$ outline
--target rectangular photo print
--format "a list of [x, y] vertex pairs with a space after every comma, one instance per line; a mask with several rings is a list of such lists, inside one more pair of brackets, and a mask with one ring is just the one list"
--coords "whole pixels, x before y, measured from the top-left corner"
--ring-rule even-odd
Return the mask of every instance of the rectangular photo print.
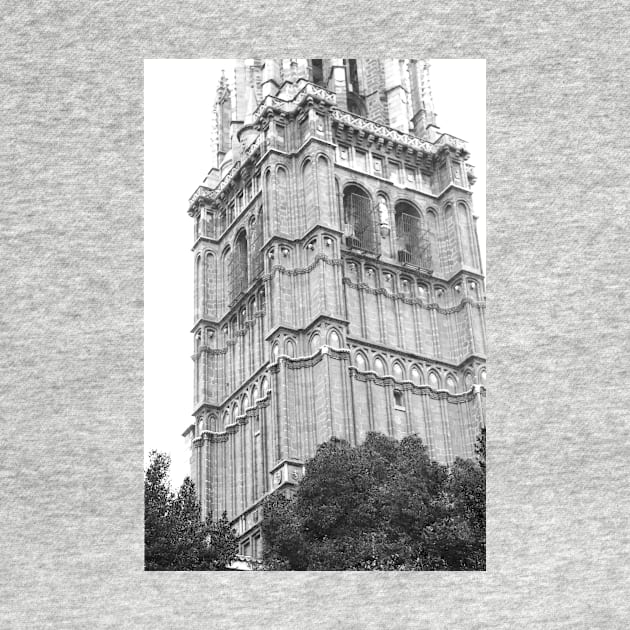
[[145, 60], [145, 570], [378, 570], [486, 570], [485, 60], [466, 59], [249, 59], [235, 60]]

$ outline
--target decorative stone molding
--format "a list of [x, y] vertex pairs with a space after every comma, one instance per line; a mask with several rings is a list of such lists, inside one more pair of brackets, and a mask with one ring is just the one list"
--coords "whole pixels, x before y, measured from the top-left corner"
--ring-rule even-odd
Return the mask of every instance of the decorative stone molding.
[[457, 393], [452, 393], [442, 389], [437, 390], [426, 384], [418, 385], [408, 380], [398, 381], [391, 375], [379, 376], [375, 371], [361, 371], [354, 366], [349, 366], [350, 377], [358, 381], [365, 382], [372, 382], [379, 386], [386, 387], [392, 387], [396, 386], [404, 391], [410, 391], [415, 394], [427, 396], [433, 399], [444, 399], [457, 404], [470, 402], [474, 399], [477, 393], [474, 386], [465, 392]]
[[343, 259], [331, 258], [324, 254], [317, 254], [313, 262], [306, 267], [300, 268], [294, 268], [290, 269], [282, 265], [275, 265], [270, 269], [270, 273], [263, 275], [263, 280], [267, 280], [271, 279], [274, 273], [280, 273], [293, 276], [301, 275], [309, 273], [315, 269], [320, 261], [331, 266], [343, 266]]
[[356, 283], [347, 277], [344, 277], [342, 282], [352, 288], [375, 295], [383, 295], [388, 298], [394, 300], [398, 300], [411, 305], [416, 304], [427, 310], [435, 310], [443, 314], [449, 314], [460, 311], [468, 304], [472, 305], [474, 308], [485, 309], [486, 305], [485, 301], [476, 301], [468, 297], [463, 297], [459, 304], [452, 307], [444, 308], [435, 303], [428, 303], [420, 298], [411, 297], [398, 293], [390, 293], [387, 289], [371, 287], [365, 283]]

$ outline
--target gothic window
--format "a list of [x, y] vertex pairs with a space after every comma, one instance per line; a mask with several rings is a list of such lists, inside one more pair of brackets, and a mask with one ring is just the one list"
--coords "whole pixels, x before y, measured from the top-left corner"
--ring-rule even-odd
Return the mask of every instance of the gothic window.
[[370, 267], [366, 267], [365, 272], [365, 279], [368, 285], [374, 289], [377, 285], [377, 280], [376, 271]]
[[258, 295], [258, 306], [259, 310], [264, 312], [266, 307], [265, 292], [262, 288]]
[[223, 427], [225, 428], [229, 423], [229, 414], [228, 410], [225, 410], [223, 416]]
[[414, 384], [418, 386], [420, 386], [422, 381], [421, 376], [421, 374], [418, 368], [414, 366], [411, 370], [411, 379]]
[[385, 367], [384, 362], [380, 359], [382, 358], [377, 357], [374, 362], [374, 371], [380, 376], [384, 376], [385, 374]]
[[400, 283], [401, 287], [401, 291], [404, 295], [409, 296], [413, 295], [412, 294], [412, 286], [413, 286], [412, 282], [409, 278], [403, 277]]
[[357, 186], [349, 185], [344, 190], [343, 197], [344, 219], [344, 230], [346, 245], [350, 247], [360, 249], [378, 255], [380, 248], [380, 240], [378, 232], [379, 218], [367, 193]]
[[272, 347], [272, 361], [275, 362], [278, 360], [279, 352], [279, 346], [278, 342], [275, 342]]
[[261, 397], [265, 397], [268, 391], [268, 381], [267, 377], [264, 377], [261, 383]]
[[249, 398], [247, 394], [244, 394], [243, 399], [242, 397], [241, 408], [244, 414], [248, 407], [249, 409]]
[[314, 238], [309, 241], [305, 247], [306, 251], [306, 255], [307, 263], [311, 263], [314, 259], [317, 246], [317, 238]]
[[231, 417], [232, 423], [236, 422], [236, 419], [238, 415], [240, 415], [239, 405], [237, 401], [233, 404], [232, 411], [232, 415]]
[[195, 353], [199, 353], [202, 343], [202, 333], [200, 329], [196, 334], [195, 337]]
[[465, 381], [466, 389], [470, 389], [472, 387], [473, 383], [473, 378], [472, 373], [468, 371], [465, 375]]
[[290, 357], [292, 357], [292, 358], [296, 356], [296, 347], [295, 342], [291, 339], [287, 339], [285, 343], [285, 354]]
[[224, 290], [225, 300], [224, 306], [227, 306], [231, 300], [233, 271], [232, 266], [232, 254], [230, 249], [228, 246], [224, 251], [222, 257], [222, 277]]
[[429, 383], [430, 387], [437, 390], [440, 387], [440, 383], [439, 378], [435, 372], [431, 371], [429, 374]]
[[420, 212], [410, 204], [406, 202], [400, 202], [395, 206], [398, 261], [427, 269], [431, 268], [429, 236], [423, 227]]
[[329, 333], [328, 340], [328, 345], [332, 347], [333, 348], [337, 348], [337, 349], [341, 347], [341, 343], [339, 335], [335, 330], [333, 330]]
[[363, 353], [359, 351], [356, 355], [356, 366], [358, 370], [363, 371], [363, 372], [367, 370], [367, 362], [365, 357]]
[[486, 384], [486, 370], [484, 369], [483, 368], [480, 372], [480, 382], [484, 387]]
[[315, 332], [312, 336], [310, 340], [310, 345], [311, 353], [314, 353], [320, 348], [321, 344], [321, 339], [319, 333]]
[[196, 317], [198, 318], [203, 315], [203, 298], [204, 276], [203, 264], [201, 255], [198, 255], [196, 259], [196, 272], [195, 295], [195, 305]]
[[253, 384], [255, 385], [252, 387], [251, 397], [252, 399], [252, 403], [255, 403], [259, 396], [258, 392], [258, 388], [257, 385]]
[[247, 236], [244, 229], [239, 234], [236, 240], [233, 258], [233, 274], [231, 301], [235, 299], [248, 288], [248, 253]]
[[404, 380], [404, 372], [402, 367], [397, 361], [393, 366], [393, 375], [395, 379], [395, 380], [400, 381]]
[[447, 390], [451, 393], [455, 393], [457, 388], [456, 387], [456, 383], [454, 378], [450, 375], [449, 375], [446, 380], [446, 386]]
[[250, 234], [252, 235], [251, 252], [251, 273], [252, 279], [256, 278], [263, 272], [263, 258], [262, 254], [263, 236], [263, 224], [262, 207], [258, 211], [257, 215], [250, 223]]

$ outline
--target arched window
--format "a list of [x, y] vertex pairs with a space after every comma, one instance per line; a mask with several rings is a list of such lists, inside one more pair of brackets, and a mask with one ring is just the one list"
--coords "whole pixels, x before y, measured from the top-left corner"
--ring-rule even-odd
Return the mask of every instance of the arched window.
[[321, 339], [319, 333], [315, 332], [312, 336], [310, 340], [310, 348], [312, 353], [316, 352], [320, 347], [321, 345]]
[[267, 377], [264, 377], [261, 383], [261, 397], [265, 397], [268, 391], [268, 381]]
[[223, 416], [223, 427], [225, 428], [229, 423], [229, 414], [228, 410], [225, 410]]
[[473, 383], [473, 378], [472, 373], [468, 371], [465, 375], [465, 381], [466, 389], [470, 389], [472, 387]]
[[279, 343], [275, 342], [272, 347], [272, 361], [275, 362], [278, 360], [279, 352]]
[[429, 374], [429, 378], [428, 380], [430, 387], [434, 389], [438, 389], [440, 388], [440, 384], [439, 379], [436, 373], [432, 371]]
[[332, 347], [337, 349], [341, 347], [341, 343], [340, 338], [338, 334], [335, 330], [333, 330], [329, 333], [328, 338], [328, 345]]
[[231, 296], [231, 301], [235, 299], [248, 288], [248, 255], [247, 236], [244, 229], [239, 234], [236, 240], [233, 261], [233, 282]]
[[202, 333], [200, 329], [196, 334], [195, 337], [195, 353], [197, 353], [200, 351], [202, 344]]
[[402, 366], [397, 362], [395, 362], [393, 366], [393, 375], [396, 381], [402, 381], [404, 378], [404, 372]]
[[481, 385], [485, 386], [486, 384], [486, 370], [484, 369], [483, 368], [480, 372], [480, 381]]
[[252, 403], [255, 403], [259, 396], [258, 392], [258, 388], [257, 385], [253, 385], [251, 395], [252, 399]]
[[222, 257], [222, 279], [224, 290], [224, 307], [231, 301], [233, 272], [232, 265], [232, 254], [231, 250], [228, 246], [223, 252]]
[[384, 376], [385, 374], [385, 367], [384, 362], [380, 359], [382, 358], [377, 357], [374, 362], [374, 371], [380, 376]]
[[446, 386], [447, 390], [451, 393], [455, 393], [457, 388], [456, 387], [456, 383], [454, 378], [450, 375], [449, 375], [446, 380]]
[[249, 398], [247, 394], [244, 394], [243, 399], [242, 397], [241, 407], [244, 414], [248, 407], [249, 409]]
[[413, 206], [406, 202], [400, 202], [395, 206], [396, 220], [396, 227], [398, 258], [399, 262], [427, 269], [431, 269], [430, 248], [429, 237], [422, 224], [420, 212]]
[[380, 253], [380, 240], [378, 232], [378, 217], [372, 206], [372, 202], [367, 193], [357, 186], [349, 185], [344, 189], [343, 196], [344, 222], [344, 233], [347, 246], [363, 250], [375, 254]]
[[418, 368], [414, 366], [411, 370], [411, 379], [414, 384], [420, 387], [422, 380], [421, 374]]
[[285, 354], [290, 357], [295, 357], [296, 353], [296, 347], [295, 342], [291, 339], [287, 339], [285, 343]]
[[361, 371], [366, 371], [367, 369], [367, 362], [365, 357], [363, 353], [361, 352], [357, 352], [355, 360], [357, 369]]
[[253, 218], [250, 224], [252, 238], [251, 247], [251, 275], [252, 279], [257, 278], [263, 271], [264, 262], [262, 253], [263, 239], [263, 224], [262, 207], [258, 211], [256, 218]]

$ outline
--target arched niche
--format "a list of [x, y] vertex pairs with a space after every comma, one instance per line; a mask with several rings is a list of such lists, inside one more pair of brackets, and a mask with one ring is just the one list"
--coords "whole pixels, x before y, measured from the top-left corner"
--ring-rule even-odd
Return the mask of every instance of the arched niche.
[[441, 388], [440, 387], [440, 379], [436, 372], [430, 370], [428, 378], [428, 383], [431, 388], [436, 390]]
[[290, 357], [292, 357], [292, 358], [296, 356], [296, 346], [295, 341], [289, 338], [285, 340], [285, 354]]
[[374, 370], [378, 376], [384, 376], [386, 372], [386, 365], [384, 361], [381, 357], [376, 357], [374, 360]]
[[364, 372], [368, 370], [368, 363], [366, 358], [363, 352], [358, 351], [355, 356], [355, 363], [358, 370]]
[[328, 337], [327, 344], [331, 347], [337, 349], [341, 348], [341, 339], [339, 334], [334, 328], [328, 333]]
[[413, 366], [411, 369], [410, 376], [411, 374], [411, 380], [415, 385], [420, 386], [422, 383], [422, 375], [420, 370], [417, 366]]

